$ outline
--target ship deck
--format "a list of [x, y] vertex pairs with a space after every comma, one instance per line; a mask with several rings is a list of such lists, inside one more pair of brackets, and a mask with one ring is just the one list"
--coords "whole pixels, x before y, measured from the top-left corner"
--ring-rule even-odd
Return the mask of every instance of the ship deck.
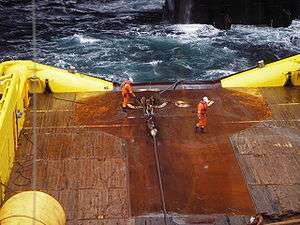
[[[205, 89], [167, 91], [161, 97], [163, 101], [168, 103], [165, 108], [155, 110], [155, 117], [158, 130], [158, 149], [164, 195], [169, 224], [244, 224], [250, 215], [261, 213], [271, 218], [300, 213], [300, 152], [300, 88], [268, 88], [234, 89], [209, 88]], [[143, 112], [137, 109], [132, 109], [125, 113], [120, 109], [121, 95], [117, 92], [111, 93], [37, 94], [37, 107], [27, 109], [25, 126], [20, 136], [15, 162], [7, 193], [7, 198], [16, 192], [32, 189], [32, 156], [33, 131], [36, 130], [37, 152], [37, 162], [36, 189], [47, 192], [56, 198], [64, 207], [69, 225], [124, 224], [163, 224], [161, 199], [152, 139], [148, 130]], [[195, 110], [198, 100], [203, 96], [207, 96], [216, 102], [208, 110], [208, 125], [205, 134], [195, 133], [193, 128], [197, 120]], [[139, 97], [152, 95], [156, 92], [136, 92]], [[175, 101], [184, 101], [187, 107], [176, 107]]]

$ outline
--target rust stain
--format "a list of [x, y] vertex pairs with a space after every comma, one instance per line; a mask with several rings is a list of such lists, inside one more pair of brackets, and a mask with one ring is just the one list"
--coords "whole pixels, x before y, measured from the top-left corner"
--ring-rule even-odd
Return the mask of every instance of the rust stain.
[[[164, 108], [157, 111], [157, 122], [159, 131], [158, 142], [158, 147], [161, 159], [164, 189], [165, 189], [167, 209], [171, 212], [187, 214], [206, 214], [217, 213], [240, 214], [254, 214], [254, 209], [246, 186], [233, 153], [229, 140], [229, 136], [241, 130], [248, 128], [251, 124], [242, 122], [247, 120], [260, 121], [268, 118], [271, 112], [263, 98], [244, 93], [221, 89], [214, 90], [184, 90], [173, 92], [167, 92], [161, 97], [170, 103]], [[132, 215], [139, 215], [151, 212], [159, 212], [161, 208], [158, 185], [155, 169], [154, 158], [151, 139], [149, 134], [141, 111], [135, 110], [130, 110], [127, 116], [137, 118], [133, 120], [124, 118], [119, 121], [124, 127], [119, 129], [109, 128], [103, 128], [107, 132], [125, 138], [128, 142], [130, 188]], [[216, 102], [208, 111], [208, 124], [207, 133], [202, 135], [194, 133], [193, 127], [197, 119], [192, 110], [202, 96], [208, 96]], [[110, 119], [117, 118], [120, 102], [118, 94], [112, 94], [103, 100], [111, 103]], [[105, 122], [107, 115], [90, 116], [79, 113], [76, 117], [80, 122], [84, 121], [90, 123]], [[188, 102], [192, 107], [188, 108], [178, 108], [175, 104], [177, 100]], [[150, 96], [153, 92], [139, 93], [140, 95]], [[227, 124], [229, 120], [238, 124]], [[76, 111], [81, 112], [79, 104]], [[99, 98], [96, 102], [102, 102]], [[130, 124], [130, 129], [126, 128]]]
[[[122, 211], [122, 218], [161, 211], [161, 206], [152, 141], [147, 129], [144, 117], [141, 110], [130, 110], [126, 113], [121, 112], [121, 97], [119, 93], [108, 93], [82, 98], [78, 94], [64, 98], [80, 99], [80, 103], [68, 102], [66, 107], [63, 100], [42, 96], [39, 102], [39, 110], [51, 110], [48, 113], [41, 111], [38, 117], [39, 138], [41, 148], [40, 155], [43, 160], [40, 168], [49, 166], [49, 161], [55, 159], [58, 164], [62, 163], [62, 168], [58, 167], [53, 171], [41, 169], [40, 180], [41, 189], [55, 192], [64, 202], [72, 222], [77, 219], [114, 218]], [[220, 213], [246, 215], [255, 213], [252, 202], [229, 141], [231, 135], [249, 127], [252, 123], [241, 123], [245, 121], [260, 121], [269, 117], [270, 111], [263, 98], [222, 89], [211, 89], [207, 90], [183, 90], [172, 92], [165, 92], [161, 99], [168, 102], [166, 107], [155, 111], [158, 130], [158, 149], [160, 156], [167, 211], [184, 214], [211, 214]], [[216, 103], [209, 109], [207, 133], [203, 134], [194, 133], [193, 127], [198, 119], [193, 111], [202, 96], [208, 96]], [[24, 135], [17, 160], [26, 158], [29, 146]], [[123, 171], [125, 167], [128, 172], [128, 176], [121, 172], [111, 179], [103, 179], [109, 176], [112, 170], [120, 167]], [[114, 162], [115, 152], [118, 147], [124, 147], [126, 154], [122, 153], [117, 154], [121, 162]], [[179, 108], [174, 103], [179, 100], [190, 103], [191, 107], [185, 108]], [[30, 139], [31, 123], [30, 113], [25, 124]], [[113, 190], [108, 194], [111, 181], [120, 186], [121, 190]], [[109, 160], [111, 166], [103, 167], [100, 160]], [[73, 201], [66, 197], [68, 189], [75, 196]], [[155, 94], [153, 92], [140, 92], [138, 96]], [[96, 181], [87, 178], [91, 170]], [[118, 209], [117, 204], [118, 198], [122, 203], [122, 207]], [[105, 206], [97, 202], [103, 199], [107, 202]], [[77, 160], [83, 160], [79, 166], [75, 166]], [[75, 175], [69, 175], [69, 171], [76, 171]], [[65, 171], [57, 179], [60, 170]], [[87, 203], [86, 208], [79, 205]], [[85, 195], [92, 201], [85, 200]], [[43, 108], [43, 100], [47, 106]], [[73, 184], [72, 189], [66, 188]], [[85, 192], [82, 188], [89, 187]], [[53, 143], [54, 138], [53, 133], [57, 141]], [[55, 109], [60, 110], [55, 114]], [[107, 141], [108, 136], [112, 141]], [[130, 196], [127, 200], [126, 193]], [[72, 211], [75, 206], [77, 211]]]

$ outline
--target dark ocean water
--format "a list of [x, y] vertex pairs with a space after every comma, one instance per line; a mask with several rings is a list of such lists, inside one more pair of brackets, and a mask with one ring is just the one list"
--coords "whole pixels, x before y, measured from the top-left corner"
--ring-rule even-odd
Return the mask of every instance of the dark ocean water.
[[[263, 59], [268, 62], [293, 55], [300, 52], [300, 20], [295, 20], [289, 28], [276, 28], [235, 25], [231, 30], [225, 31], [219, 30], [209, 25], [190, 24], [186, 25], [173, 25], [162, 19], [162, 12], [163, 0], [111, 0], [106, 3], [99, 3], [99, 1], [69, 1], [48, 0], [50, 1], [37, 1], [37, 61], [46, 64], [64, 68], [73, 65], [81, 72], [101, 77], [115, 81], [120, 81], [131, 76], [136, 82], [153, 81], [174, 81], [179, 79], [200, 80], [212, 80], [256, 65], [257, 61]], [[15, 1], [0, 1], [0, 23], [1, 27], [0, 40], [0, 60], [19, 59], [32, 59], [32, 13], [31, 1], [13, 0]]]

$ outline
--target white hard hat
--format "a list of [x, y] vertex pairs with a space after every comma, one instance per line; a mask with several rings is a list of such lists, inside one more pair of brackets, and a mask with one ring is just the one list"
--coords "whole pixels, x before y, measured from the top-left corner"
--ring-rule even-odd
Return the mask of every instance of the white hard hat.
[[129, 77], [129, 81], [133, 83], [133, 78], [131, 77]]
[[207, 103], [209, 102], [209, 101], [208, 97], [204, 96], [206, 97], [203, 97], [203, 101]]
[[253, 216], [250, 217], [250, 221], [251, 225], [255, 220], [255, 217]]

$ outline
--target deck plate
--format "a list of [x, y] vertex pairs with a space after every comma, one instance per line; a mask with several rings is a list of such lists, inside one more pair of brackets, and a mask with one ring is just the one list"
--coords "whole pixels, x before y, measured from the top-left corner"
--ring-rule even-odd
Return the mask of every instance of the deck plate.
[[[144, 224], [148, 215], [154, 215], [161, 212], [161, 204], [157, 179], [152, 141], [147, 129], [144, 116], [141, 110], [129, 110], [127, 114], [120, 111], [121, 97], [119, 93], [98, 93], [84, 94], [77, 93], [73, 94], [38, 95], [37, 110], [28, 109], [24, 131], [20, 138], [20, 145], [17, 151], [15, 167], [10, 182], [10, 188], [19, 191], [31, 189], [30, 179], [31, 173], [31, 141], [33, 112], [37, 117], [38, 149], [38, 166], [37, 189], [50, 193], [60, 201], [66, 211], [69, 224], [134, 224], [134, 218], [137, 217], [136, 224]], [[158, 130], [158, 145], [167, 210], [170, 215], [206, 215], [215, 214], [232, 216], [241, 215], [241, 220], [245, 221], [243, 215], [254, 215], [259, 203], [254, 197], [252, 189], [248, 192], [249, 183], [248, 176], [243, 177], [244, 169], [235, 156], [235, 149], [230, 138], [267, 120], [277, 120], [272, 114], [275, 109], [268, 100], [265, 89], [250, 89], [255, 95], [240, 91], [217, 88], [211, 89], [167, 91], [161, 96], [163, 101], [168, 102], [166, 107], [156, 110], [155, 114]], [[201, 96], [207, 96], [216, 102], [208, 111], [208, 126], [205, 134], [195, 133], [193, 128], [197, 119], [194, 111]], [[183, 101], [192, 106], [180, 108], [174, 104], [178, 101]], [[138, 96], [150, 96], [155, 92], [139, 92]], [[290, 95], [290, 91], [279, 89], [280, 95]], [[293, 107], [300, 107], [294, 104], [288, 112], [299, 112]], [[281, 119], [290, 120], [289, 115]], [[263, 143], [262, 149], [269, 144]], [[187, 225], [189, 220], [185, 218]]]

